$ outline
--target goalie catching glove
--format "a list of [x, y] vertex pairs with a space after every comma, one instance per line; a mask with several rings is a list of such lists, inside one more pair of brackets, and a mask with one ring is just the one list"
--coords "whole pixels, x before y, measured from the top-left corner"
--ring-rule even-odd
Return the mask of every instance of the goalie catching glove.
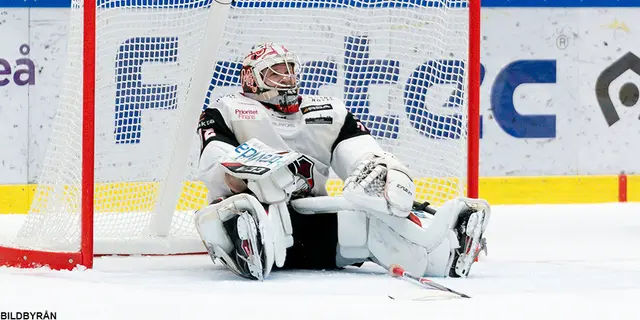
[[386, 213], [403, 218], [407, 217], [411, 211], [414, 199], [415, 186], [407, 168], [400, 163], [394, 156], [388, 153], [381, 154], [368, 154], [356, 166], [353, 172], [345, 181], [345, 187], [343, 191], [344, 197], [353, 203], [368, 209]]

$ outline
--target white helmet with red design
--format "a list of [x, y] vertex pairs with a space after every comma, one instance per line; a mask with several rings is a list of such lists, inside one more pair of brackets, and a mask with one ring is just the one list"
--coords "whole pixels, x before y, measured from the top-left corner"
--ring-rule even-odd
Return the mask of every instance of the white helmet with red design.
[[298, 58], [285, 47], [281, 45], [270, 42], [265, 42], [253, 46], [250, 53], [244, 58], [241, 74], [241, 81], [244, 95], [255, 100], [259, 101], [268, 107], [284, 114], [290, 114], [298, 112], [299, 108], [299, 96], [298, 98], [300, 64]]

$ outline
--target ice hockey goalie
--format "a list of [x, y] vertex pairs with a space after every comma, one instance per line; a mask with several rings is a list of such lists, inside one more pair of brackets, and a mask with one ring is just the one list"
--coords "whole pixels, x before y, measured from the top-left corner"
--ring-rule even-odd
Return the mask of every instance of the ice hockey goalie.
[[[483, 235], [489, 219], [489, 206], [485, 201], [460, 197], [449, 201], [439, 208], [435, 214], [425, 213], [424, 207], [414, 202], [415, 186], [410, 171], [391, 154], [384, 152], [363, 124], [347, 110], [342, 101], [332, 97], [299, 95], [300, 63], [295, 55], [282, 45], [271, 43], [262, 43], [253, 47], [244, 60], [241, 75], [242, 92], [220, 97], [203, 111], [197, 130], [201, 140], [201, 152], [199, 162], [199, 178], [208, 188], [210, 205], [196, 212], [195, 225], [212, 259], [221, 262], [232, 271], [245, 278], [263, 280], [275, 269], [338, 269], [371, 261], [385, 268], [398, 263], [409, 272], [419, 276], [466, 277], [483, 243]], [[342, 197], [329, 197], [324, 186], [331, 169], [345, 183]]]

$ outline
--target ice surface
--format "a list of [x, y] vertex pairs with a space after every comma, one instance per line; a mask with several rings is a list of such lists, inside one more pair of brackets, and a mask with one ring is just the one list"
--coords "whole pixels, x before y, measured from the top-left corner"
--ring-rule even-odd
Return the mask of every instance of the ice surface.
[[[159, 257], [104, 257], [96, 260], [94, 270], [74, 271], [27, 270], [0, 268], [0, 311], [55, 311], [60, 319], [351, 319], [640, 319], [640, 204], [600, 204], [596, 205], [577, 205], [495, 206], [487, 234], [489, 255], [482, 256], [467, 279], [433, 279], [443, 284], [471, 295], [472, 299], [439, 301], [408, 301], [425, 290], [400, 280], [389, 278], [382, 269], [372, 264], [339, 272], [277, 272], [263, 283], [242, 280], [203, 256]], [[0, 237], [14, 233], [23, 216], [0, 216]]]

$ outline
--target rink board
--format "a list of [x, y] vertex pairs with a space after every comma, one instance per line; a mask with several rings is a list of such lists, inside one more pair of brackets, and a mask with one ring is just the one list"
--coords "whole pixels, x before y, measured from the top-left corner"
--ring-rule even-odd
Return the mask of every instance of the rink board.
[[[538, 177], [482, 177], [479, 182], [480, 196], [495, 205], [506, 204], [532, 204], [595, 203], [618, 202], [620, 198], [619, 176], [602, 175], [604, 176], [560, 176]], [[157, 190], [157, 183], [131, 183], [119, 183], [99, 184], [96, 189], [96, 209], [112, 212], [126, 212], [151, 210]], [[0, 185], [0, 214], [26, 214], [36, 194], [37, 185]], [[182, 195], [190, 195], [187, 202], [183, 196], [178, 209], [193, 210], [206, 204], [205, 196], [206, 188], [199, 182], [185, 183]], [[426, 198], [439, 192], [446, 193], [442, 186], [453, 188], [459, 183], [452, 179], [417, 179], [418, 198]], [[627, 176], [626, 196], [628, 202], [640, 202], [640, 175]], [[328, 181], [327, 188], [330, 196], [338, 196], [343, 185], [342, 181], [333, 179]], [[438, 186], [435, 190], [430, 186]]]

